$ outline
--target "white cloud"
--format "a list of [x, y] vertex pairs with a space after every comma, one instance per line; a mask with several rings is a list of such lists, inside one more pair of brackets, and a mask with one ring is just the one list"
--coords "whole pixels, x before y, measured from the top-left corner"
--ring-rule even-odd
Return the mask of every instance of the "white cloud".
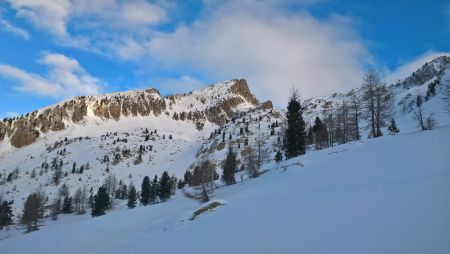
[[16, 16], [27, 20], [37, 27], [47, 30], [55, 35], [63, 38], [72, 36], [69, 31], [69, 25], [73, 22], [76, 29], [83, 29], [83, 25], [93, 25], [105, 27], [125, 28], [154, 25], [166, 20], [166, 14], [165, 10], [155, 4], [151, 4], [144, 0], [121, 1], [117, 0], [98, 0], [94, 1], [88, 0], [79, 0], [75, 1], [67, 0], [7, 0], [12, 8], [16, 10]]
[[343, 90], [359, 84], [364, 70], [364, 65], [370, 62], [371, 57], [351, 26], [351, 22], [347, 17], [334, 16], [325, 21], [318, 20], [306, 13], [294, 16], [287, 15], [272, 7], [252, 1], [244, 1], [245, 4], [223, 5], [205, 18], [198, 20], [191, 26], [181, 26], [175, 32], [159, 34], [145, 45], [148, 54], [166, 67], [172, 69], [185, 69], [202, 72], [211, 79], [220, 80], [234, 78], [246, 78], [253, 89], [260, 98], [273, 99], [277, 105], [284, 105], [288, 95], [290, 86], [294, 85], [298, 86], [304, 97], [327, 94], [331, 91]]
[[70, 17], [70, 12], [71, 2], [68, 0], [48, 1], [50, 0], [9, 0], [10, 5], [17, 10], [17, 16], [28, 20], [38, 27], [50, 30], [56, 34], [61, 35], [67, 35], [67, 31], [66, 24]]
[[55, 98], [66, 98], [81, 95], [91, 95], [100, 93], [103, 85], [101, 81], [87, 73], [79, 64], [76, 60], [60, 54], [46, 53], [39, 61], [39, 62], [48, 66], [49, 70], [48, 74], [45, 76], [27, 72], [14, 66], [0, 64], [0, 75], [17, 81], [18, 83], [16, 90], [20, 92]]
[[[156, 26], [168, 20], [167, 8], [176, 8], [163, 1], [149, 2], [142, 0], [125, 1], [113, 0], [80, 0], [76, 1], [62, 0], [8, 0], [19, 16], [28, 20], [37, 26], [51, 31], [62, 44], [88, 49], [123, 60], [134, 61], [148, 68], [156, 67], [172, 71], [176, 70], [180, 73], [199, 73], [209, 79], [218, 81], [234, 78], [246, 78], [257, 95], [264, 99], [273, 99], [277, 105], [285, 104], [290, 86], [295, 85], [299, 87], [304, 97], [327, 94], [331, 91], [343, 90], [359, 84], [365, 65], [371, 62], [371, 56], [358, 36], [350, 18], [335, 15], [325, 20], [316, 19], [307, 12], [293, 14], [288, 9], [290, 5], [312, 4], [318, 0], [291, 1], [269, 0], [211, 1], [205, 0], [205, 7], [196, 20], [191, 23], [178, 25], [173, 32], [156, 31]], [[176, 80], [161, 80], [169, 85], [177, 83]]]
[[190, 76], [186, 75], [182, 76], [177, 79], [161, 79], [156, 81], [167, 90], [172, 91], [177, 91], [178, 93], [182, 93], [182, 92], [186, 93], [191, 91], [197, 89], [204, 87], [206, 84], [203, 82]]
[[132, 2], [124, 3], [122, 9], [122, 13], [117, 17], [124, 19], [129, 23], [133, 25], [138, 24], [148, 25], [152, 25], [157, 24], [166, 19], [166, 14], [164, 10], [158, 6], [154, 5], [144, 2], [138, 1], [140, 2]]
[[425, 63], [430, 61], [437, 57], [444, 55], [446, 55], [450, 56], [450, 52], [438, 52], [430, 51], [404, 64], [399, 66], [399, 67], [392, 71], [387, 71], [385, 75], [385, 81], [390, 84], [407, 77], [413, 73], [415, 71], [424, 65]]
[[25, 40], [29, 40], [29, 33], [25, 30], [19, 27], [17, 27], [13, 25], [9, 22], [3, 18], [1, 12], [0, 13], [0, 29], [4, 31], [12, 33], [20, 37]]

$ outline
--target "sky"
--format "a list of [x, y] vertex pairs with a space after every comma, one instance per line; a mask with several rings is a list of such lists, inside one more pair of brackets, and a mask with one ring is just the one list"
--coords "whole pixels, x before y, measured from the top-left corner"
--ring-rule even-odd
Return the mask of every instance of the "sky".
[[155, 87], [164, 95], [189, 91], [228, 79], [245, 78], [254, 94], [262, 100], [272, 99], [276, 107], [284, 108], [291, 86], [297, 87], [303, 98], [326, 95], [360, 86], [363, 74], [369, 68], [376, 68], [388, 83], [406, 76], [432, 58], [450, 53], [450, 2], [446, 0], [351, 1], [347, 0], [210, 0], [186, 1], [162, 0], [149, 1], [143, 0], [1, 0], [0, 5], [0, 118], [20, 115], [74, 96], [97, 94]]

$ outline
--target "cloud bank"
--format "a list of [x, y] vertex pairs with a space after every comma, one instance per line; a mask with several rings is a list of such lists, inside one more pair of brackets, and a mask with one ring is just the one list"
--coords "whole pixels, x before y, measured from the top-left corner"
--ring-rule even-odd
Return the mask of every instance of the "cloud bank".
[[85, 0], [72, 1], [66, 0], [55, 1], [35, 0], [7, 0], [16, 11], [17, 17], [26, 19], [37, 27], [49, 31], [60, 43], [98, 52], [118, 60], [132, 62], [150, 69], [158, 68], [178, 73], [179, 77], [192, 77], [186, 85], [182, 84], [183, 79], [178, 79], [176, 83], [172, 76], [167, 78], [172, 88], [177, 83], [181, 91], [185, 86], [197, 88], [205, 83], [196, 79], [191, 73], [199, 73], [210, 81], [216, 82], [234, 78], [246, 78], [257, 96], [265, 99], [272, 98], [277, 105], [284, 104], [290, 87], [294, 85], [300, 89], [303, 97], [323, 95], [333, 91], [343, 90], [359, 84], [365, 66], [371, 62], [371, 57], [349, 17], [334, 15], [322, 20], [315, 18], [306, 11], [299, 13], [291, 13], [287, 10], [293, 4], [311, 4], [316, 1], [259, 1], [253, 0], [231, 1], [204, 1], [204, 9], [193, 22], [176, 24], [174, 29], [162, 30], [157, 27], [171, 19], [170, 11], [177, 7], [165, 1], [156, 1], [151, 3], [141, 0], [124, 1], [112, 0], [89, 1]]
[[92, 76], [84, 70], [76, 60], [60, 54], [52, 53], [48, 53], [43, 55], [43, 56], [38, 62], [48, 67], [48, 73], [44, 76], [34, 73], [30, 73], [16, 67], [4, 64], [0, 64], [0, 76], [14, 80], [18, 83], [15, 89], [20, 92], [59, 99], [68, 98], [79, 95], [91, 95], [100, 93], [104, 84], [98, 79]]

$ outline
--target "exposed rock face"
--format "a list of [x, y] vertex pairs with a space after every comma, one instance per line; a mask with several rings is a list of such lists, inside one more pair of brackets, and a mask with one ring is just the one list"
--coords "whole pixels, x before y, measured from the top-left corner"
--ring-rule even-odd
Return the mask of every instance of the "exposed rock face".
[[234, 93], [242, 96], [248, 101], [254, 105], [258, 105], [259, 103], [258, 99], [250, 92], [248, 85], [245, 79], [239, 79], [241, 80], [236, 80], [234, 85], [231, 86], [231, 91]]
[[407, 88], [407, 89], [411, 87], [420, 85], [426, 82], [435, 77], [439, 77], [443, 72], [450, 64], [450, 56], [441, 56], [436, 58], [430, 62], [426, 63], [420, 68], [411, 75], [403, 80], [396, 83], [395, 86], [400, 87]]
[[[220, 125], [227, 119], [231, 119], [236, 111], [236, 107], [242, 103], [246, 105], [258, 106], [267, 109], [272, 107], [272, 102], [266, 102], [260, 105], [259, 101], [250, 91], [246, 81], [242, 79], [223, 82], [217, 89], [215, 85], [209, 87], [207, 91], [202, 90], [187, 94], [162, 97], [157, 89], [149, 89], [138, 91], [108, 94], [99, 96], [85, 96], [77, 97], [47, 108], [30, 113], [25, 116], [15, 119], [7, 119], [0, 123], [0, 142], [7, 137], [11, 137], [11, 144], [17, 148], [31, 144], [38, 138], [40, 133], [64, 130], [68, 125], [80, 123], [87, 119], [88, 113], [104, 120], [118, 120], [122, 117], [147, 116], [151, 115], [158, 116], [164, 112], [168, 115], [172, 115], [174, 120], [192, 121], [199, 129], [203, 128], [204, 122], [208, 121]], [[190, 105], [184, 105], [185, 111], [177, 112], [173, 111], [171, 107], [185, 100], [190, 101], [194, 96], [198, 102]], [[226, 96], [217, 96], [223, 92]]]
[[268, 100], [269, 101], [266, 101], [259, 105], [258, 107], [262, 109], [272, 109], [273, 107], [272, 101]]
[[109, 97], [102, 98], [100, 101], [96, 101], [92, 108], [95, 115], [104, 119], [112, 119], [119, 120], [121, 116], [147, 116], [152, 113], [156, 116], [160, 115], [162, 111], [166, 109], [165, 100], [160, 95], [158, 90], [154, 89], [148, 89], [143, 91], [137, 91], [130, 95], [123, 95], [119, 94]]
[[39, 131], [36, 130], [32, 128], [26, 123], [27, 119], [25, 117], [14, 122], [14, 126], [15, 130], [11, 137], [11, 144], [16, 147], [22, 147], [28, 145], [32, 143], [36, 140], [39, 135]]
[[0, 141], [1, 141], [6, 137], [7, 133], [7, 128], [6, 124], [5, 124], [2, 122], [0, 122]]

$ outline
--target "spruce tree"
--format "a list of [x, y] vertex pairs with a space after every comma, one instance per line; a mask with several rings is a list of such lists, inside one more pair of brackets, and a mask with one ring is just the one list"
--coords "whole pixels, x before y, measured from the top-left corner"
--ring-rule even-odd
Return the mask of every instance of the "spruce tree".
[[128, 189], [126, 184], [123, 184], [120, 191], [121, 192], [120, 195], [120, 199], [126, 199], [128, 195]]
[[275, 158], [275, 162], [280, 163], [282, 161], [283, 157], [282, 153], [279, 149], [276, 154], [274, 160]]
[[151, 193], [151, 203], [156, 203], [159, 195], [159, 183], [157, 175], [156, 174], [152, 182], [151, 187], [152, 192]]
[[305, 135], [305, 123], [302, 116], [303, 110], [300, 103], [298, 94], [297, 90], [293, 89], [291, 95], [289, 103], [288, 103], [286, 116], [287, 120], [287, 127], [285, 135], [286, 141], [285, 149], [286, 151], [286, 158], [292, 158], [305, 153], [306, 133]]
[[321, 149], [328, 146], [328, 131], [326, 125], [321, 121], [319, 117], [316, 117], [314, 125], [312, 128], [313, 133], [314, 131], [315, 139], [315, 143], [316, 149]]
[[159, 184], [159, 195], [158, 195], [161, 201], [164, 202], [168, 199], [170, 198], [171, 190], [170, 182], [170, 178], [168, 172], [166, 171], [164, 171], [160, 179]]
[[187, 183], [190, 187], [192, 184], [192, 173], [188, 170], [187, 169], [184, 175], [184, 181], [186, 185]]
[[9, 201], [4, 200], [0, 205], [0, 230], [2, 230], [4, 226], [5, 227], [10, 225], [13, 224], [13, 219], [12, 221], [13, 216], [12, 209], [13, 200]]
[[389, 130], [391, 134], [396, 134], [400, 132], [400, 131], [397, 126], [395, 121], [392, 117], [390, 125], [388, 126], [388, 130]]
[[145, 176], [141, 185], [141, 195], [140, 202], [145, 206], [149, 204], [150, 200], [150, 192], [151, 187], [150, 180], [148, 176]]
[[137, 200], [137, 195], [135, 187], [134, 188], [133, 184], [130, 184], [127, 197], [128, 199], [127, 205], [129, 209], [135, 208]]
[[102, 186], [103, 187], [99, 187], [97, 194], [93, 197], [93, 208], [91, 214], [93, 217], [98, 216], [104, 215], [106, 210], [110, 203], [109, 195], [108, 194], [106, 188]]
[[237, 166], [236, 155], [233, 150], [231, 145], [229, 145], [229, 147], [227, 155], [224, 166], [223, 167], [223, 171], [222, 178], [224, 182], [228, 185], [234, 184], [236, 182], [235, 179], [235, 174], [234, 176]]
[[62, 213], [67, 214], [73, 213], [73, 205], [72, 198], [68, 196], [67, 195], [64, 199], [63, 203], [62, 212]]

